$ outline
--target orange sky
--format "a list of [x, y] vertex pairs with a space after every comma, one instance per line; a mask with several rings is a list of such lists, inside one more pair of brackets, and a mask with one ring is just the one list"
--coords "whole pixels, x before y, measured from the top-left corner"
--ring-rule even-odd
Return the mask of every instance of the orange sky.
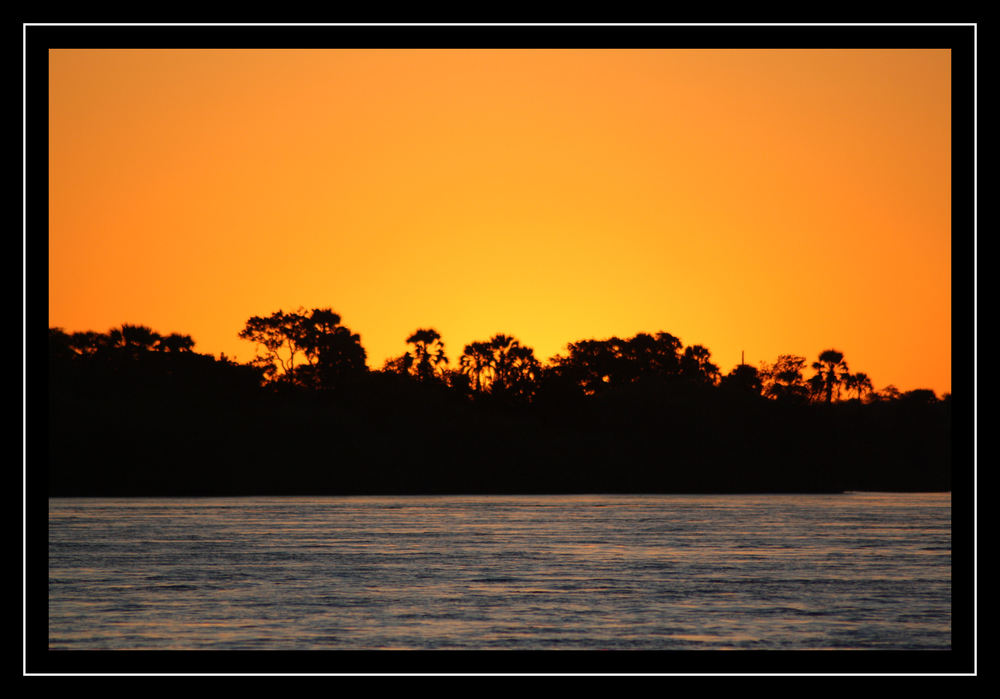
[[406, 349], [405, 338], [420, 326], [440, 331], [454, 366], [464, 344], [502, 332], [516, 336], [546, 360], [572, 341], [663, 330], [708, 349], [724, 374], [745, 357], [750, 365], [792, 353], [814, 360], [824, 348], [840, 349], [852, 370], [868, 372], [876, 387], [951, 389], [950, 51], [939, 50], [51, 50], [49, 71], [50, 133], [49, 326], [103, 331], [127, 321], [194, 337], [196, 351], [250, 360], [254, 346], [236, 337], [247, 318], [281, 309], [332, 307], [361, 338], [373, 369]]

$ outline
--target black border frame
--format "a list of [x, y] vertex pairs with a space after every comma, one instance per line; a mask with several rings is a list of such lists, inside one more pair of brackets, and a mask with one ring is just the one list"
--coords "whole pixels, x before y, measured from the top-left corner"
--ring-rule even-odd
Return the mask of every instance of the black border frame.
[[[976, 498], [975, 416], [976, 78], [976, 23], [873, 25], [875, 24], [521, 25], [388, 25], [109, 24], [101, 25], [23, 24], [24, 76], [24, 339], [25, 343], [24, 426], [25, 581], [24, 674], [357, 674], [719, 674], [930, 674], [973, 674], [976, 670], [975, 502]], [[953, 606], [952, 649], [948, 651], [734, 651], [519, 652], [269, 651], [50, 651], [47, 646], [47, 590], [46, 375], [48, 282], [48, 49], [59, 48], [335, 48], [944, 48], [952, 51], [952, 204]]]

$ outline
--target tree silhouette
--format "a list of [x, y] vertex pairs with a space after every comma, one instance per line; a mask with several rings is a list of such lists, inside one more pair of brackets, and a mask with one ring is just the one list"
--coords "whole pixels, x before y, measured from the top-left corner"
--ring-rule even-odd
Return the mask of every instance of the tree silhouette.
[[299, 366], [299, 372], [309, 378], [316, 388], [335, 388], [367, 373], [366, 352], [361, 344], [360, 336], [339, 324], [339, 315], [338, 322], [330, 324], [318, 331], [306, 356], [311, 359], [309, 367]]
[[894, 385], [891, 384], [886, 386], [878, 392], [874, 393], [872, 398], [880, 402], [890, 402], [898, 400], [903, 396], [902, 392]]
[[609, 388], [653, 377], [666, 377], [678, 375], [681, 369], [680, 340], [666, 332], [659, 332], [654, 336], [642, 332], [627, 340], [614, 337], [604, 340], [583, 340], [567, 345], [568, 356], [557, 355], [550, 361], [557, 375], [573, 382], [587, 395], [593, 395]]
[[55, 362], [63, 362], [71, 360], [77, 354], [72, 345], [72, 336], [64, 331], [62, 328], [54, 327], [50, 327], [48, 331], [48, 347], [50, 363]]
[[655, 337], [645, 333], [639, 333], [626, 342], [622, 348], [622, 356], [625, 361], [625, 377], [630, 380], [656, 376], [660, 377], [673, 376], [681, 372], [681, 341], [672, 335], [662, 331], [656, 333]]
[[386, 359], [383, 364], [382, 371], [403, 376], [409, 375], [413, 364], [413, 356], [407, 352], [397, 357], [391, 357]]
[[[183, 494], [441, 492], [669, 492], [870, 489], [941, 489], [950, 485], [950, 395], [939, 400], [928, 388], [903, 393], [890, 386], [875, 394], [866, 373], [849, 373], [841, 351], [820, 352], [813, 377], [803, 379], [806, 358], [781, 354], [773, 365], [739, 365], [722, 377], [705, 346], [687, 347], [669, 333], [639, 333], [629, 339], [579, 340], [545, 366], [513, 336], [502, 334], [466, 346], [456, 369], [449, 367], [439, 333], [420, 327], [407, 338], [407, 353], [385, 364], [398, 375], [368, 373], [360, 340], [331, 309], [300, 310], [249, 318], [239, 337], [256, 343], [258, 356], [248, 365], [196, 353], [190, 335], [160, 334], [143, 325], [124, 324], [102, 333], [49, 329], [50, 485], [65, 494]], [[827, 409], [842, 393], [858, 402]], [[146, 469], [135, 469], [134, 453], [143, 453]], [[803, 460], [814, 460], [817, 467], [804, 474]], [[282, 424], [299, 427], [293, 435], [283, 434]], [[774, 406], [759, 396], [789, 403]], [[479, 468], [468, 468], [472, 452]]]
[[540, 371], [540, 363], [535, 359], [532, 348], [521, 345], [515, 338], [499, 335], [493, 339], [494, 352], [497, 358], [497, 372], [492, 390], [495, 392], [500, 391], [512, 396], [529, 398], [534, 391], [534, 385]]
[[727, 389], [759, 397], [763, 389], [763, 382], [756, 368], [745, 364], [740, 364], [733, 369], [730, 373], [721, 379], [720, 386]]
[[578, 386], [588, 396], [604, 390], [619, 381], [621, 352], [624, 344], [617, 336], [606, 340], [584, 340], [567, 344], [568, 356], [557, 355], [550, 360], [554, 369], [559, 375], [568, 379]]
[[252, 364], [263, 369], [269, 380], [317, 388], [329, 388], [366, 371], [366, 353], [360, 342], [360, 337], [341, 324], [341, 317], [330, 309], [314, 309], [308, 312], [301, 308], [290, 314], [279, 310], [268, 317], [251, 316], [238, 337], [258, 344], [258, 354]]
[[107, 335], [91, 331], [67, 333], [60, 328], [49, 328], [49, 344], [50, 358], [57, 359], [66, 359], [86, 357], [90, 357], [101, 351], [106, 351], [109, 347], [109, 340]]
[[482, 392], [489, 386], [495, 374], [493, 350], [489, 342], [477, 341], [466, 345], [460, 358], [460, 371], [470, 379], [472, 389], [476, 392]]
[[388, 360], [384, 368], [397, 373], [411, 375], [418, 380], [425, 381], [441, 378], [448, 362], [443, 342], [440, 335], [436, 330], [429, 328], [417, 330], [407, 338], [406, 342], [412, 345], [412, 349], [400, 357]]
[[176, 333], [172, 333], [168, 335], [160, 337], [155, 346], [156, 351], [177, 352], [191, 352], [195, 343], [190, 335], [183, 335]]
[[849, 391], [854, 391], [856, 399], [860, 401], [871, 394], [873, 390], [873, 384], [867, 374], [863, 372], [857, 372], [846, 376], [844, 381], [845, 389]]
[[840, 387], [846, 383], [849, 372], [843, 353], [834, 349], [827, 349], [820, 353], [818, 361], [813, 363], [812, 368], [817, 372], [810, 381], [820, 394], [826, 403], [832, 403], [835, 394], [839, 397]]
[[715, 385], [719, 380], [720, 373], [718, 367], [710, 361], [711, 354], [708, 349], [700, 345], [686, 347], [680, 361], [681, 376], [700, 384]]
[[460, 370], [469, 377], [476, 392], [513, 397], [530, 398], [541, 368], [530, 347], [522, 346], [515, 337], [497, 333], [489, 342], [475, 342], [467, 344], [460, 359]]
[[759, 372], [762, 382], [764, 395], [771, 399], [786, 402], [804, 402], [808, 398], [809, 388], [805, 381], [802, 373], [807, 361], [804, 357], [793, 355], [780, 355], [772, 366], [762, 362]]
[[901, 400], [911, 403], [915, 403], [928, 405], [932, 405], [938, 402], [937, 396], [933, 390], [929, 389], [913, 389], [902, 394]]
[[147, 326], [126, 324], [122, 324], [120, 327], [111, 329], [108, 334], [107, 346], [129, 356], [135, 357], [144, 352], [152, 351], [162, 339], [160, 335]]
[[110, 347], [110, 339], [108, 335], [91, 331], [84, 331], [80, 332], [75, 332], [68, 336], [68, 347], [76, 356], [95, 356], [98, 352], [107, 351]]
[[258, 353], [253, 362], [265, 370], [265, 375], [269, 378], [288, 377], [294, 371], [297, 355], [304, 351], [299, 338], [301, 334], [299, 330], [300, 316], [294, 313], [287, 314], [279, 309], [268, 317], [254, 316], [247, 320], [244, 329], [237, 335], [242, 339], [256, 343]]

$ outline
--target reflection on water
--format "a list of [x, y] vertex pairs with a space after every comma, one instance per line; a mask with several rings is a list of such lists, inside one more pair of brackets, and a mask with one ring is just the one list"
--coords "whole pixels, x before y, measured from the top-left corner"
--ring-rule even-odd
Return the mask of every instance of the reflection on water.
[[589, 496], [158, 499], [52, 499], [49, 503], [49, 647], [57, 649], [945, 649], [951, 645], [951, 534], [949, 494], [849, 494], [812, 496]]

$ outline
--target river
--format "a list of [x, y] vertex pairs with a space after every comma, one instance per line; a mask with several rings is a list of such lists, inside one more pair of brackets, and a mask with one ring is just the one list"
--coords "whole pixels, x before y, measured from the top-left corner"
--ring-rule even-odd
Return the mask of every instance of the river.
[[49, 499], [49, 649], [242, 650], [945, 650], [951, 648], [951, 500], [949, 494], [850, 493], [839, 495], [695, 495], [183, 498], [167, 499]]

